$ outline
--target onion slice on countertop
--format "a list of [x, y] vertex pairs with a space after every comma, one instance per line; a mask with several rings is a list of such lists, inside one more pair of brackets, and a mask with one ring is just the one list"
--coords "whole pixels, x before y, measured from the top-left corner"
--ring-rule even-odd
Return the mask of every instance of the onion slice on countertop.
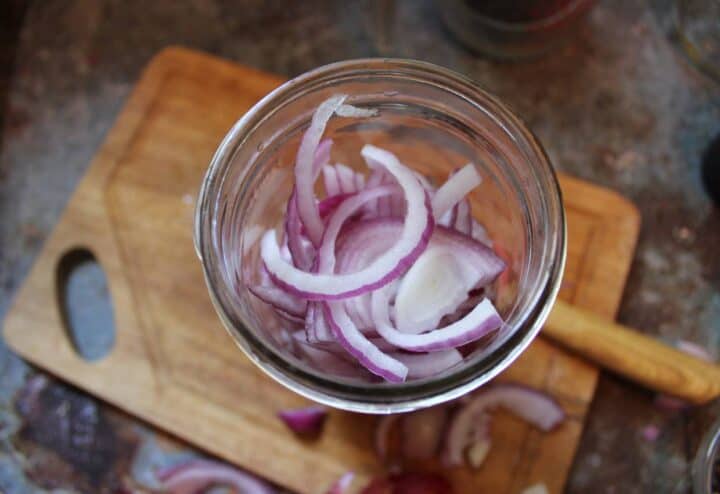
[[479, 392], [465, 405], [459, 409], [451, 420], [446, 441], [446, 446], [443, 457], [445, 463], [453, 467], [463, 463], [465, 449], [473, 442], [475, 430], [482, 415], [499, 406], [509, 411], [513, 414], [544, 431], [550, 430], [559, 424], [564, 419], [565, 414], [561, 406], [550, 396], [531, 388], [515, 384], [495, 384]]
[[321, 103], [313, 115], [310, 126], [303, 136], [297, 154], [295, 169], [295, 188], [297, 193], [296, 198], [299, 217], [306, 229], [309, 238], [314, 245], [319, 245], [322, 237], [323, 229], [323, 224], [317, 208], [314, 189], [315, 175], [313, 166], [315, 153], [319, 145], [326, 126], [329, 120], [338, 108], [343, 104], [347, 97], [346, 95], [336, 95]]
[[327, 417], [327, 410], [319, 406], [313, 406], [304, 408], [282, 410], [277, 414], [283, 422], [294, 432], [301, 435], [309, 435], [314, 436], [320, 434]]
[[[378, 258], [369, 266], [359, 272], [343, 274], [313, 273], [300, 270], [287, 262], [281, 256], [276, 234], [273, 230], [266, 231], [261, 242], [261, 256], [266, 267], [277, 284], [293, 294], [311, 300], [336, 300], [347, 298], [377, 289], [403, 274], [424, 250], [428, 243], [434, 224], [427, 194], [409, 169], [402, 165], [393, 154], [366, 144], [361, 152], [369, 161], [383, 167], [394, 176], [403, 190], [407, 204], [407, 212], [400, 237], [390, 250]], [[317, 209], [313, 202], [315, 214]]]
[[276, 494], [275, 490], [263, 481], [248, 473], [217, 462], [206, 460], [191, 460], [179, 465], [158, 471], [157, 475], [164, 491], [173, 494], [195, 494], [213, 486], [222, 485], [230, 487], [236, 491], [246, 494]]
[[468, 164], [452, 175], [436, 192], [432, 200], [432, 208], [435, 219], [439, 220], [458, 203], [466, 198], [467, 194], [479, 185], [483, 181], [473, 164]]

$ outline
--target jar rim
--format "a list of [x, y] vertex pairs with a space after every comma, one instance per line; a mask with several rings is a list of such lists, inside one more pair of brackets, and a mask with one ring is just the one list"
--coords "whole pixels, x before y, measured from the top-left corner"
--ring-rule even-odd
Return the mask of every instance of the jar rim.
[[[437, 65], [421, 61], [406, 59], [369, 58], [337, 62], [314, 69], [284, 83], [264, 97], [234, 124], [218, 147], [202, 183], [195, 212], [194, 240], [196, 252], [202, 263], [205, 279], [212, 302], [224, 325], [243, 352], [267, 374], [284, 386], [305, 397], [332, 407], [364, 413], [397, 413], [439, 404], [460, 397], [485, 383], [507, 368], [527, 347], [537, 334], [548, 315], [559, 291], [566, 255], [566, 227], [559, 183], [548, 158], [538, 140], [516, 115], [495, 97], [484, 90], [468, 77]], [[553, 257], [544, 284], [529, 303], [518, 326], [512, 335], [487, 357], [434, 380], [413, 381], [397, 384], [388, 383], [356, 385], [321, 377], [297, 367], [260, 339], [242, 323], [242, 332], [231, 319], [218, 293], [216, 276], [209, 267], [215, 260], [213, 250], [207, 248], [212, 235], [213, 199], [211, 192], [221, 185], [224, 171], [230, 166], [235, 151], [279, 107], [295, 100], [314, 88], [321, 88], [332, 82], [351, 80], [356, 76], [366, 77], [370, 74], [375, 77], [390, 76], [437, 86], [479, 108], [511, 127], [530, 149], [542, 170], [556, 228]]]

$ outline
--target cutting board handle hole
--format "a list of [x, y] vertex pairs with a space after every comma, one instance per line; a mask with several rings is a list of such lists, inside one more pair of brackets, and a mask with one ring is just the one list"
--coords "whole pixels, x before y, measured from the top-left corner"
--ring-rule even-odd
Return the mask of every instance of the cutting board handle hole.
[[93, 253], [85, 248], [75, 248], [66, 252], [59, 260], [56, 271], [56, 290], [58, 306], [66, 333], [78, 355], [86, 361], [97, 361], [107, 356], [111, 351], [115, 343], [115, 332], [114, 313], [105, 272]]

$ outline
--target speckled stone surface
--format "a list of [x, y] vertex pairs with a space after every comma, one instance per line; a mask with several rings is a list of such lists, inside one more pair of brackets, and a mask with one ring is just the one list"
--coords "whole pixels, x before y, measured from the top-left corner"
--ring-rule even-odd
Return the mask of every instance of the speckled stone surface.
[[[0, 51], [0, 316], [4, 316], [15, 293], [76, 185], [113, 122], [146, 62], [168, 44], [181, 44], [288, 77], [328, 62], [349, 58], [392, 55], [428, 60], [467, 74], [515, 108], [538, 135], [558, 169], [619, 191], [639, 205], [643, 218], [641, 238], [619, 317], [624, 323], [671, 340], [681, 338], [702, 344], [716, 357], [720, 356], [720, 211], [701, 189], [699, 168], [702, 151], [720, 130], [720, 86], [696, 71], [672, 40], [672, 2], [663, 0], [650, 3], [601, 0], [576, 39], [542, 60], [511, 64], [494, 62], [478, 57], [455, 43], [443, 26], [432, 1], [398, 1], [387, 32], [382, 32], [372, 8], [385, 2], [175, 0], [171, 1], [103, 0], [47, 0], [30, 2], [22, 20], [23, 2], [8, 0], [0, 9], [3, 42]], [[690, 493], [690, 463], [701, 434], [720, 409], [717, 404], [687, 412], [663, 412], [653, 405], [653, 395], [621, 380], [603, 375], [567, 489], [570, 493]], [[25, 448], [10, 425], [25, 420], [16, 414], [12, 398], [32, 371], [0, 345], [0, 492], [40, 492], [50, 486], [24, 476], [38, 448]], [[84, 481], [73, 482], [72, 475], [53, 487], [85, 493]], [[656, 425], [660, 434], [654, 442], [644, 438], [643, 430]], [[4, 8], [18, 15], [5, 15]]]

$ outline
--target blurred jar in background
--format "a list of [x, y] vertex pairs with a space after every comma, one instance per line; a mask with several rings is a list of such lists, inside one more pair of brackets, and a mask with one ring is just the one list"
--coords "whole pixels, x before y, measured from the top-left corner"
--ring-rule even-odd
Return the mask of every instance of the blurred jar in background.
[[679, 37], [684, 48], [688, 55], [697, 66], [716, 80], [720, 82], [720, 0], [676, 0], [677, 9], [678, 31]]
[[519, 59], [535, 57], [546, 53], [572, 37], [596, 0], [437, 0], [436, 3], [449, 30], [464, 44], [474, 50], [495, 58], [506, 59]]

